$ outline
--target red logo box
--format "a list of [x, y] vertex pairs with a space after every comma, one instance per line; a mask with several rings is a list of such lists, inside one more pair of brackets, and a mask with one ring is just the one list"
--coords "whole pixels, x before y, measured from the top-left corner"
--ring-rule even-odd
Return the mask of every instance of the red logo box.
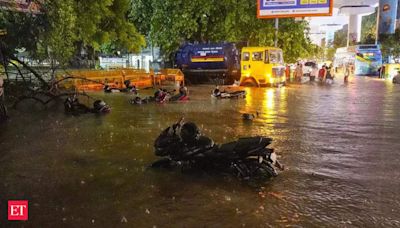
[[8, 220], [17, 220], [24, 221], [28, 220], [28, 201], [24, 200], [21, 200], [17, 201], [8, 201]]

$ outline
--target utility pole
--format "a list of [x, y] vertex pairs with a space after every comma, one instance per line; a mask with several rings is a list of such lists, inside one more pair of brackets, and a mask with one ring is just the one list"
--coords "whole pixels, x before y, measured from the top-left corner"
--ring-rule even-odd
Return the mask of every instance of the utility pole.
[[277, 47], [278, 47], [278, 39], [279, 23], [279, 18], [275, 18], [275, 35], [274, 46]]

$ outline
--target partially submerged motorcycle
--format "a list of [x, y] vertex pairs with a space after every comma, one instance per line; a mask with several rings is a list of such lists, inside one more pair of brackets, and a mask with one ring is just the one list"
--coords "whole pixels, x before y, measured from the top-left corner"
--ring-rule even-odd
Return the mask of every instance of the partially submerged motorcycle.
[[110, 106], [107, 105], [104, 101], [100, 100], [96, 100], [93, 104], [93, 108], [91, 108], [79, 102], [79, 101], [76, 95], [72, 95], [67, 98], [64, 103], [64, 108], [66, 113], [69, 114], [76, 115], [90, 113], [102, 114], [109, 113], [111, 110]]
[[197, 169], [205, 171], [216, 171], [222, 173], [228, 173], [244, 180], [257, 180], [270, 178], [278, 175], [276, 168], [283, 170], [283, 166], [279, 162], [273, 149], [266, 147], [272, 142], [272, 138], [260, 137], [255, 137], [241, 138], [236, 141], [219, 145], [214, 143], [213, 140], [201, 134], [198, 127], [193, 122], [184, 122], [182, 118], [181, 120], [164, 130], [155, 141], [155, 155], [165, 158], [153, 163], [151, 167], [162, 167], [166, 168], [175, 167]]
[[225, 91], [221, 92], [217, 91], [216, 93], [215, 89], [211, 94], [212, 99], [213, 98], [224, 99], [241, 98], [245, 98], [246, 96], [246, 91], [242, 91], [228, 92]]

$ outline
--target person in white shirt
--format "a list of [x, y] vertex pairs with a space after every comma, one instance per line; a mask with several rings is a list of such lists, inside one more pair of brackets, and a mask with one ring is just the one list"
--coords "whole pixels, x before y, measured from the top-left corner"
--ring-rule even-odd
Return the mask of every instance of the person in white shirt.
[[311, 82], [315, 81], [315, 79], [318, 75], [319, 70], [317, 66], [318, 65], [316, 65], [312, 67], [312, 70], [310, 74], [310, 80]]

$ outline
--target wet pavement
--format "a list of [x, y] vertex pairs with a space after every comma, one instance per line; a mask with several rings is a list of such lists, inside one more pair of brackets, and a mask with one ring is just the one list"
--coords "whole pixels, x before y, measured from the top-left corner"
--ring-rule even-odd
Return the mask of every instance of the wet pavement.
[[[129, 95], [123, 94], [94, 93], [93, 96], [101, 97], [114, 108], [109, 115], [101, 116], [85, 115], [73, 117], [64, 115], [62, 107], [36, 112], [34, 108], [22, 111], [11, 111], [12, 120], [1, 127], [0, 136], [0, 226], [13, 224], [6, 222], [6, 201], [12, 199], [29, 199], [29, 221], [17, 222], [12, 225], [31, 227], [277, 227], [400, 227], [400, 140], [400, 87], [377, 79], [359, 78], [346, 85], [338, 82], [332, 86], [323, 86], [316, 84], [292, 85], [280, 88], [247, 88], [248, 96], [242, 100], [214, 100], [210, 98], [211, 86], [190, 87], [192, 100], [184, 103], [154, 104], [135, 106], [128, 104]], [[191, 121], [198, 123], [204, 133], [219, 143], [231, 141], [238, 137], [260, 135], [273, 137], [273, 146], [287, 168], [279, 177], [259, 186], [250, 185], [227, 176], [194, 175], [146, 168], [157, 159], [153, 154], [153, 142], [161, 130], [182, 116]], [[257, 113], [261, 114], [252, 122], [242, 122], [240, 113]], [[153, 91], [140, 91], [149, 94]]]

